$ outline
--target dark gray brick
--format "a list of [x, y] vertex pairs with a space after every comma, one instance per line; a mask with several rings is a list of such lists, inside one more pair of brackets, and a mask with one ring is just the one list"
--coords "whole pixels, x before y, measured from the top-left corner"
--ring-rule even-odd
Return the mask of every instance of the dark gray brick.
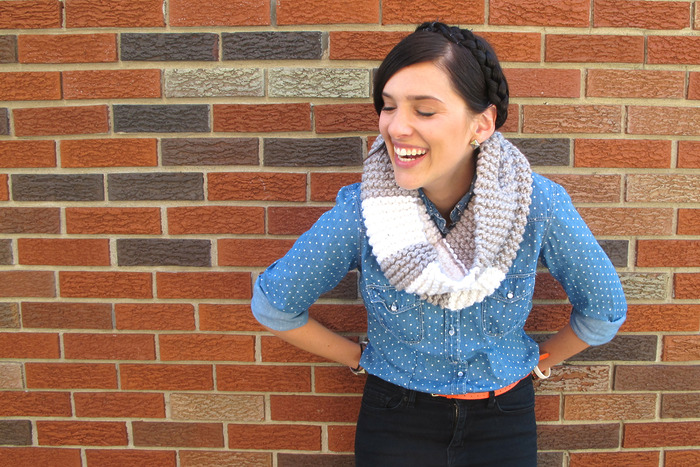
[[7, 108], [0, 108], [0, 135], [9, 135], [9, 113]]
[[164, 166], [202, 165], [206, 166], [219, 165], [257, 165], [259, 161], [259, 140], [255, 138], [185, 138], [181, 139], [165, 139], [161, 140], [162, 162]]
[[104, 201], [103, 175], [95, 174], [76, 174], [62, 175], [40, 174], [33, 175], [27, 174], [12, 175], [12, 191], [13, 199], [18, 201]]
[[613, 265], [617, 267], [626, 267], [628, 264], [628, 260], [629, 240], [599, 240], [598, 242], [610, 259]]
[[136, 200], [204, 200], [203, 181], [203, 173], [129, 173], [127, 174], [108, 174], [108, 189], [109, 199], [113, 201]]
[[288, 60], [311, 59], [321, 59], [323, 54], [322, 37], [322, 32], [242, 32], [238, 33], [222, 33], [223, 60]]
[[12, 239], [0, 239], [0, 265], [9, 265], [13, 264], [12, 245]]
[[115, 131], [128, 133], [137, 132], [158, 132], [167, 133], [190, 132], [209, 132], [209, 105], [114, 105]]
[[537, 138], [533, 139], [515, 138], [509, 139], [527, 158], [532, 166], [568, 166], [570, 163], [570, 148], [571, 144], [569, 139], [541, 139]]
[[[656, 351], [658, 340], [657, 336], [649, 335], [617, 335], [609, 343], [598, 346], [590, 347], [582, 352], [568, 359], [569, 362], [595, 361], [654, 361], [656, 358]], [[552, 334], [546, 333], [540, 334], [529, 334], [532, 339], [539, 343], [543, 342], [550, 338]]]
[[117, 253], [119, 266], [183, 266], [206, 267], [211, 266], [211, 242], [207, 240], [173, 239], [117, 239]]
[[264, 143], [264, 165], [271, 166], [296, 167], [301, 166], [360, 166], [362, 162], [363, 148], [362, 139], [358, 137], [349, 137], [347, 138], [327, 138], [305, 139], [279, 138], [265, 138]]
[[17, 37], [13, 35], [2, 35], [0, 38], [0, 63], [17, 63]]
[[0, 445], [32, 445], [32, 439], [31, 422], [28, 420], [0, 420]]
[[278, 467], [351, 467], [355, 465], [354, 456], [350, 455], [320, 454], [286, 454], [280, 453], [278, 456]]
[[0, 328], [20, 328], [19, 308], [17, 303], [0, 303]]
[[123, 33], [121, 37], [121, 59], [125, 61], [218, 61], [218, 35], [209, 33]]
[[563, 463], [563, 452], [538, 452], [537, 457], [537, 467], [562, 467]]

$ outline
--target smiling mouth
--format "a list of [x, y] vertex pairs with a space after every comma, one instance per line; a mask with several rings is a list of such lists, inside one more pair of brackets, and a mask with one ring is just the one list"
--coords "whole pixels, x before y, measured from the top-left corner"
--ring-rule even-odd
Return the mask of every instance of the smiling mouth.
[[395, 146], [394, 151], [396, 155], [400, 160], [407, 161], [413, 160], [423, 156], [427, 153], [427, 149], [418, 149], [414, 148], [410, 149], [404, 148], [396, 148]]

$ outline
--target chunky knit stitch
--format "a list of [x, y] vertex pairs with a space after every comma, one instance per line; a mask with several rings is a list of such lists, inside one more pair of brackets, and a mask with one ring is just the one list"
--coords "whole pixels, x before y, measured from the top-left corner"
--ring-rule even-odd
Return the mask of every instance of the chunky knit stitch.
[[405, 190], [396, 184], [390, 158], [381, 135], [377, 138], [364, 165], [361, 190], [363, 215], [370, 244], [384, 274], [392, 285], [400, 290], [419, 295], [422, 299], [446, 309], [459, 310], [482, 300], [493, 293], [502, 281], [516, 256], [526, 225], [532, 187], [532, 175], [528, 161], [519, 150], [496, 131], [481, 147], [477, 160], [477, 176], [468, 208], [452, 230], [444, 238], [430, 218], [417, 190]]

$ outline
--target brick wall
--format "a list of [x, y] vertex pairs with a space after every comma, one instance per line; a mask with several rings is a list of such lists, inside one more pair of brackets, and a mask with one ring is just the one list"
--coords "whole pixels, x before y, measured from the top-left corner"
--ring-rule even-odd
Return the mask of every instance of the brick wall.
[[[177, 0], [0, 0], [0, 441], [0, 464], [17, 466], [206, 465], [351, 465], [354, 422], [363, 381], [342, 368], [301, 352], [266, 334], [250, 315], [251, 281], [330, 205], [339, 186], [358, 181], [362, 158], [377, 131], [370, 96], [372, 70], [391, 46], [423, 20], [439, 19], [472, 27], [492, 41], [505, 66], [512, 90], [511, 117], [503, 131], [520, 146], [537, 171], [564, 185], [619, 270], [630, 303], [628, 320], [614, 342], [574, 357], [538, 388], [541, 466], [687, 466], [700, 464], [700, 107], [700, 1], [546, 0], [211, 0], [204, 2]], [[335, 330], [357, 337], [366, 328], [354, 273], [311, 309], [314, 316]], [[568, 308], [562, 291], [544, 271], [538, 278], [535, 306], [526, 328], [539, 340], [566, 323]]]

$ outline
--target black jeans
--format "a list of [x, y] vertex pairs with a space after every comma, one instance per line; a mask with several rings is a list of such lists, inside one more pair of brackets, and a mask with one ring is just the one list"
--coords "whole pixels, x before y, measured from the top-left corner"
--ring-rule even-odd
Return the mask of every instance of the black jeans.
[[429, 467], [433, 466], [534, 467], [537, 463], [537, 444], [534, 408], [534, 391], [531, 380], [528, 376], [515, 387], [502, 395], [479, 400], [464, 400], [450, 399], [405, 389], [370, 375], [367, 379], [357, 426], [355, 445], [355, 458], [357, 467]]

